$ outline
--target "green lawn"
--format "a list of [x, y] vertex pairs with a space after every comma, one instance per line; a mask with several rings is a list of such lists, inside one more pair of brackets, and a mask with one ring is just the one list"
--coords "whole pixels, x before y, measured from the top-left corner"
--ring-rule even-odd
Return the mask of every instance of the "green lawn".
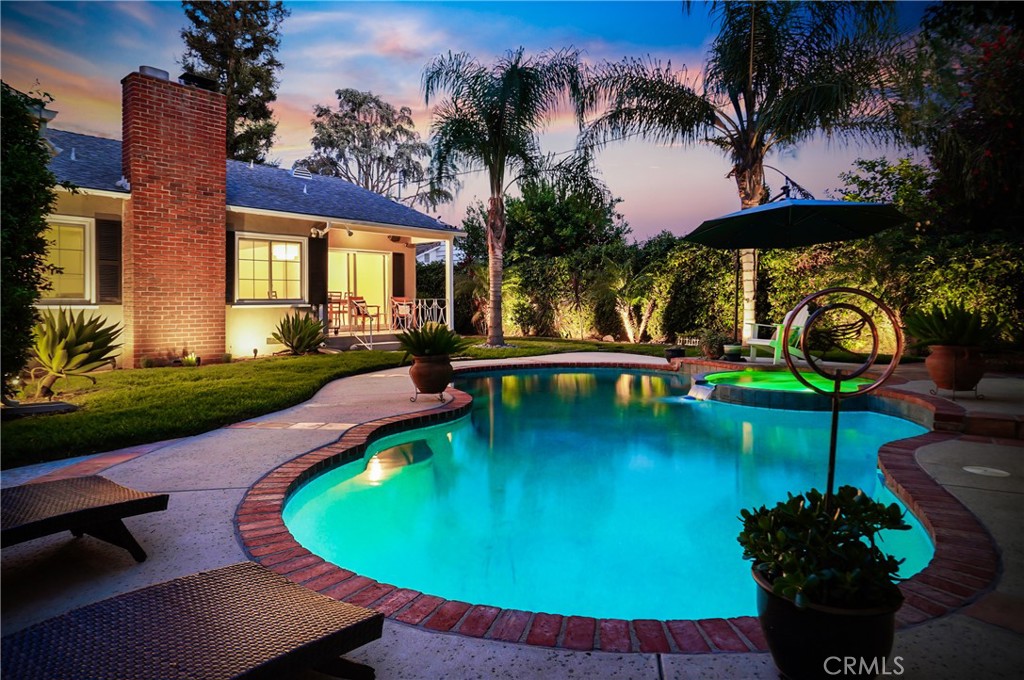
[[[295, 405], [309, 399], [326, 383], [337, 378], [398, 366], [403, 356], [400, 352], [357, 351], [338, 354], [269, 358], [210, 366], [124, 370], [96, 373], [97, 385], [81, 377], [56, 383], [57, 398], [80, 406], [77, 412], [4, 421], [0, 429], [0, 466], [5, 469], [29, 464], [55, 460], [201, 433]], [[508, 358], [577, 351], [633, 352], [663, 358], [664, 346], [570, 341], [511, 337], [512, 349], [471, 348], [465, 355], [475, 358]]]

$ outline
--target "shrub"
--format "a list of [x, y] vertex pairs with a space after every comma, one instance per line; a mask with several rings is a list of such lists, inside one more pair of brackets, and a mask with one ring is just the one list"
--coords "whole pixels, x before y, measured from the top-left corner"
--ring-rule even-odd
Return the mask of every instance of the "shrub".
[[720, 358], [724, 352], [724, 344], [732, 339], [716, 329], [701, 329], [698, 334], [698, 347], [702, 355], [707, 358]]
[[291, 354], [298, 355], [317, 352], [319, 347], [327, 340], [324, 330], [323, 322], [307, 312], [302, 314], [286, 315], [279, 323], [276, 331], [272, 333], [272, 337], [289, 349]]
[[0, 391], [4, 400], [13, 392], [14, 385], [11, 381], [24, 368], [32, 353], [33, 331], [39, 320], [35, 306], [41, 291], [48, 287], [47, 275], [54, 272], [46, 260], [48, 226], [45, 215], [52, 212], [56, 202], [56, 178], [48, 168], [50, 155], [38, 131], [38, 122], [32, 111], [43, 107], [51, 101], [49, 95], [27, 96], [2, 83], [2, 130], [0, 134], [0, 220], [0, 232], [0, 314], [0, 368], [2, 372]]
[[56, 315], [51, 311], [46, 311], [42, 316], [42, 321], [33, 330], [34, 344], [32, 348], [34, 357], [38, 364], [31, 372], [34, 378], [40, 374], [36, 397], [53, 397], [52, 385], [59, 379], [74, 376], [83, 376], [95, 383], [95, 379], [87, 374], [103, 366], [113, 364], [113, 352], [122, 345], [113, 343], [123, 330], [116, 324], [106, 325], [105, 317], [90, 316], [88, 320], [84, 320], [84, 312], [80, 311], [76, 317], [71, 310], [60, 309]]
[[974, 346], [990, 344], [999, 336], [1002, 324], [976, 310], [969, 310], [960, 302], [952, 302], [945, 305], [934, 305], [929, 308], [909, 312], [903, 319], [908, 331], [916, 340], [915, 346], [945, 345]]

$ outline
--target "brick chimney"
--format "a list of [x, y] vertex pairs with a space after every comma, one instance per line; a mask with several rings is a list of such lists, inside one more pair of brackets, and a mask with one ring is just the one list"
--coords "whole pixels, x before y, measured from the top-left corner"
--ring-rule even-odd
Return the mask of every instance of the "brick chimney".
[[124, 364], [138, 367], [143, 356], [162, 356], [168, 351], [179, 353], [186, 348], [208, 361], [218, 361], [225, 351], [226, 101], [222, 94], [169, 81], [166, 72], [147, 67], [122, 79], [123, 130], [122, 167], [132, 193], [123, 210], [123, 262]]

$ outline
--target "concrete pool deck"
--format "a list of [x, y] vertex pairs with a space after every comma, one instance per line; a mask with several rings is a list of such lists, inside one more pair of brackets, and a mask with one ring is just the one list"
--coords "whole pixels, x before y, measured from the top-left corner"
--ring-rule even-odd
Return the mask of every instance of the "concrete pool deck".
[[[354, 425], [386, 417], [435, 408], [437, 401], [408, 402], [412, 392], [405, 368], [346, 378], [327, 385], [312, 400], [290, 409], [194, 437], [71, 461], [6, 471], [0, 479], [4, 487], [43, 476], [82, 474], [98, 471], [117, 482], [143, 490], [172, 493], [168, 511], [129, 519], [128, 524], [151, 558], [138, 565], [124, 551], [90, 539], [72, 540], [62, 534], [7, 548], [2, 553], [2, 623], [5, 634], [81, 605], [149, 584], [246, 559], [234, 522], [235, 511], [250, 486], [281, 463], [329, 444]], [[1024, 498], [1024, 440], [970, 435], [949, 438], [917, 450], [918, 464], [980, 519], [999, 547], [1003, 564], [994, 588], [963, 609], [898, 632], [893, 657], [901, 657], [902, 678], [1020, 677], [1024, 665], [1024, 544], [1019, 531]], [[428, 631], [388, 619], [383, 638], [347, 656], [375, 667], [379, 678], [566, 678], [774, 678], [778, 675], [768, 653], [683, 654], [583, 652], [510, 643]], [[982, 402], [960, 395], [956, 403], [970, 413], [997, 413], [1024, 419], [1024, 378], [992, 375], [981, 383]], [[580, 361], [666, 365], [650, 357], [582, 353], [515, 360], [517, 364]], [[907, 380], [899, 389], [925, 394], [931, 385], [921, 374], [920, 365], [901, 366], [897, 374]], [[980, 476], [963, 471], [965, 465], [1009, 471], [1009, 477]], [[502, 364], [502, 362], [461, 362], [459, 366]]]

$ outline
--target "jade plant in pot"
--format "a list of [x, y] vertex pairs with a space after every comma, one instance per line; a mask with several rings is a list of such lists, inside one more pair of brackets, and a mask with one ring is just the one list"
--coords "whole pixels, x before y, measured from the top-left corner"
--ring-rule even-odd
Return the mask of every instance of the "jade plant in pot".
[[916, 340], [914, 346], [931, 348], [924, 364], [937, 388], [958, 391], [974, 390], [983, 376], [986, 368], [982, 349], [997, 338], [1001, 329], [999, 321], [976, 310], [968, 310], [962, 303], [950, 303], [911, 311], [904, 316], [904, 323], [907, 330]]
[[853, 486], [842, 486], [829, 500], [818, 490], [792, 496], [774, 506], [741, 511], [742, 530], [738, 537], [745, 558], [753, 561], [752, 573], [757, 586], [757, 602], [760, 622], [776, 665], [791, 680], [834, 677], [827, 664], [832, 657], [864, 659], [864, 668], [882, 669], [892, 648], [896, 613], [904, 599], [895, 582], [901, 561], [883, 552], [877, 543], [880, 531], [910, 529], [898, 505], [878, 503]]
[[470, 343], [443, 324], [427, 323], [422, 328], [406, 330], [396, 336], [401, 348], [406, 352], [403, 363], [409, 356], [413, 356], [413, 364], [410, 369], [410, 376], [418, 393], [433, 394], [442, 394], [453, 378], [453, 370], [450, 359], [452, 355], [465, 349]]

